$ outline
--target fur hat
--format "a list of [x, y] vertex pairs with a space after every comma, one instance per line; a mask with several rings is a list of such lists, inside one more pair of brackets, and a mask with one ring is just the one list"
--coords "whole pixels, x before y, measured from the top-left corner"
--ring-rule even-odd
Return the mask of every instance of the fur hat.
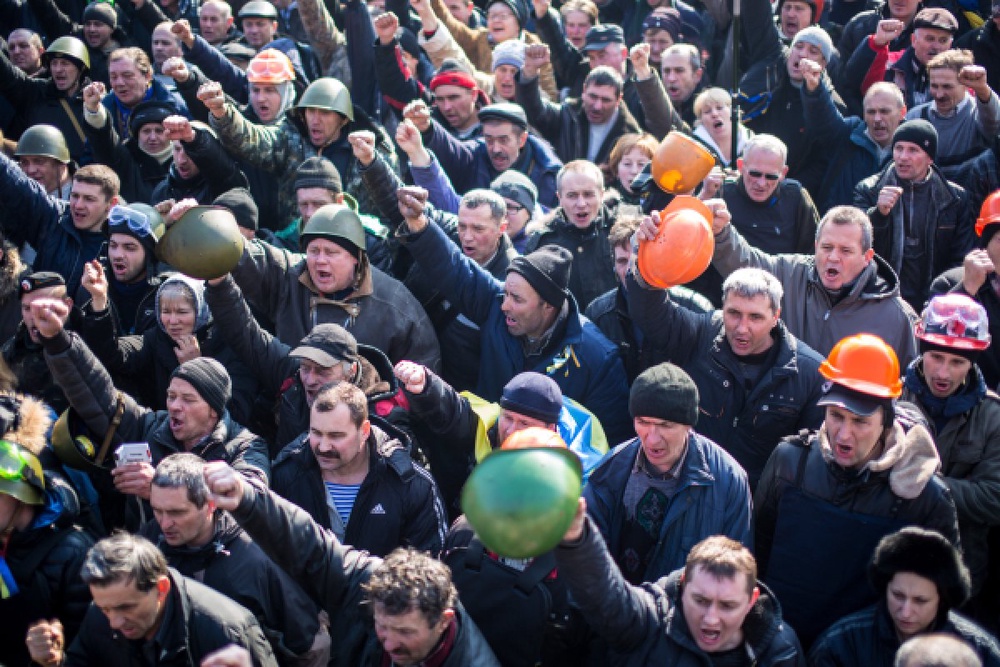
[[900, 572], [911, 573], [934, 582], [941, 600], [939, 607], [939, 617], [951, 609], [962, 605], [969, 597], [971, 590], [970, 574], [957, 549], [940, 533], [917, 527], [907, 527], [882, 538], [875, 550], [868, 571], [869, 579], [879, 594], [883, 596], [893, 576]]

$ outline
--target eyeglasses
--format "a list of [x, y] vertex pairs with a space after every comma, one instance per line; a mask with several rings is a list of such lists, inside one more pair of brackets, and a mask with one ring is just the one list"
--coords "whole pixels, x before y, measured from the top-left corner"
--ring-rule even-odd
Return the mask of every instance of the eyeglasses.
[[141, 212], [124, 206], [116, 205], [110, 210], [108, 218], [109, 226], [120, 226], [127, 225], [129, 230], [143, 238], [152, 235], [152, 231], [148, 216]]
[[756, 179], [763, 178], [771, 182], [775, 182], [781, 179], [782, 175], [773, 173], [767, 173], [755, 170], [749, 170], [746, 172], [749, 177]]
[[517, 204], [510, 203], [506, 203], [506, 208], [509, 214], [510, 213], [518, 214], [526, 209], [525, 207]]

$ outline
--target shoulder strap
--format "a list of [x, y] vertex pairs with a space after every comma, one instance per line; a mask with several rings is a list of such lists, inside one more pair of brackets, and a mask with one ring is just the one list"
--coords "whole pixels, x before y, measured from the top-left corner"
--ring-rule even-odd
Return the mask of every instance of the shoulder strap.
[[82, 142], [86, 143], [87, 138], [79, 122], [68, 103], [64, 97], [60, 97], [59, 101], [79, 137]]
[[116, 391], [116, 411], [110, 423], [101, 446], [95, 459], [96, 465], [102, 466], [109, 449], [112, 441], [122, 419], [124, 411], [124, 404], [122, 392]]
[[525, 595], [530, 594], [533, 589], [537, 586], [554, 570], [556, 566], [554, 554], [550, 551], [534, 559], [532, 563], [520, 573], [515, 584], [515, 588]]

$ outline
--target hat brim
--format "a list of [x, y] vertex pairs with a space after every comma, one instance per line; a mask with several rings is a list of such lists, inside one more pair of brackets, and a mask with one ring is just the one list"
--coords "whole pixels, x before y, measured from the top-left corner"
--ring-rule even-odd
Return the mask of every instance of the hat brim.
[[312, 346], [301, 345], [290, 351], [289, 356], [301, 359], [307, 359], [325, 368], [330, 368], [348, 359], [340, 359], [321, 349]]
[[833, 406], [842, 408], [856, 415], [865, 417], [873, 415], [882, 403], [877, 399], [868, 399], [858, 393], [834, 384], [827, 393], [817, 401], [817, 406]]

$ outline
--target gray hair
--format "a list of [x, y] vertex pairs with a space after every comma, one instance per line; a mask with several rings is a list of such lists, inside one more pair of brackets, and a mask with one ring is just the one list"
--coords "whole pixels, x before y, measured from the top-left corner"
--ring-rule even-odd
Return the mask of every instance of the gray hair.
[[185, 452], [172, 454], [163, 459], [156, 467], [152, 484], [160, 488], [186, 488], [188, 500], [200, 509], [205, 506], [209, 498], [209, 490], [204, 479], [205, 460], [194, 454]]
[[556, 185], [557, 191], [561, 191], [561, 186], [565, 176], [571, 173], [577, 173], [587, 175], [594, 181], [599, 190], [603, 191], [604, 187], [604, 176], [599, 167], [594, 163], [590, 161], [582, 159], [578, 159], [567, 163], [558, 171], [556, 178]]
[[982, 662], [972, 647], [957, 637], [949, 634], [937, 633], [916, 636], [905, 642], [899, 649], [895, 658], [894, 667], [982, 667]]
[[786, 164], [788, 150], [786, 144], [777, 137], [769, 134], [756, 134], [747, 141], [743, 152], [744, 158], [752, 152], [756, 150], [777, 155], [781, 158], [783, 164]]
[[689, 60], [692, 72], [702, 69], [701, 53], [697, 47], [693, 45], [685, 43], [676, 43], [664, 50], [661, 54], [661, 66], [665, 57], [676, 54], [686, 56]]
[[873, 247], [873, 227], [867, 215], [859, 209], [852, 206], [841, 205], [831, 208], [822, 218], [817, 228], [815, 239], [817, 243], [822, 235], [825, 226], [829, 223], [836, 225], [856, 225], [860, 227], [862, 232], [861, 249], [864, 254]]
[[479, 188], [471, 190], [465, 193], [461, 198], [460, 205], [472, 209], [476, 209], [484, 205], [490, 207], [490, 216], [498, 225], [503, 221], [507, 214], [507, 208], [506, 203], [502, 196], [491, 190]]
[[882, 93], [890, 95], [896, 103], [899, 108], [905, 107], [905, 99], [901, 89], [895, 83], [884, 81], [880, 81], [873, 84], [864, 95], [863, 102], [867, 102], [870, 98], [876, 94]]
[[732, 293], [743, 298], [752, 299], [760, 295], [766, 295], [769, 299], [772, 310], [776, 312], [780, 309], [781, 302], [784, 292], [781, 282], [769, 272], [758, 268], [742, 268], [733, 272], [722, 284], [723, 301]]
[[88, 586], [105, 587], [115, 584], [133, 582], [139, 591], [148, 592], [156, 586], [161, 577], [166, 576], [168, 571], [167, 561], [164, 556], [154, 544], [145, 538], [122, 531], [118, 531], [108, 537], [101, 540], [90, 549], [81, 570], [81, 577]]

